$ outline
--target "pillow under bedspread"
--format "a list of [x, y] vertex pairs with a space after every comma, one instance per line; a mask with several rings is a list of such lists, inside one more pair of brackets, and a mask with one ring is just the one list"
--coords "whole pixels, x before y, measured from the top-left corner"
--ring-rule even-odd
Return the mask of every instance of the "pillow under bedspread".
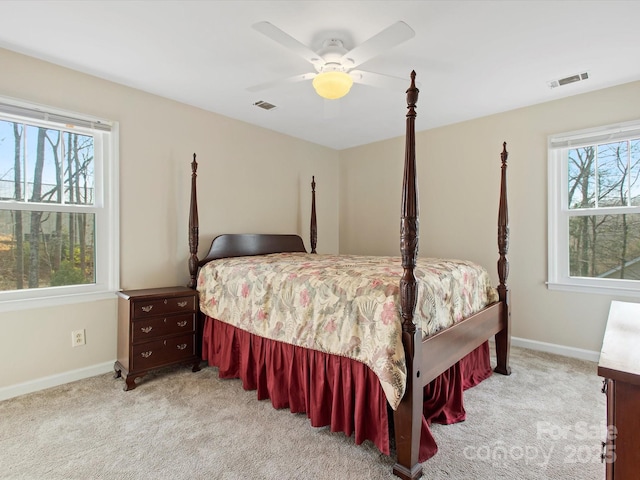
[[[211, 261], [201, 268], [198, 279], [201, 310], [207, 315], [257, 335], [295, 345], [358, 360], [370, 367], [378, 377], [391, 407], [396, 409], [404, 393], [406, 381], [406, 366], [401, 337], [399, 282], [402, 272], [400, 257], [280, 253], [267, 255], [228, 258]], [[426, 337], [467, 317], [498, 300], [497, 291], [491, 286], [490, 277], [484, 268], [469, 261], [442, 259], [418, 258], [415, 273], [418, 284], [417, 305], [414, 320]]]

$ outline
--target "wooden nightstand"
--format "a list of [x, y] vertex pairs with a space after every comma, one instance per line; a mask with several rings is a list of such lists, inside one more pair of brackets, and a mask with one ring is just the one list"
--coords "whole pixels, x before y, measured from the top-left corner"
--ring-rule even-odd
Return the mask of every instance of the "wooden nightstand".
[[189, 287], [172, 287], [122, 291], [118, 293], [118, 334], [117, 357], [114, 367], [116, 378], [123, 376], [125, 380], [124, 391], [136, 388], [135, 379], [144, 375], [154, 369], [182, 363], [193, 363], [192, 371], [199, 371], [201, 362], [198, 345], [198, 293]]

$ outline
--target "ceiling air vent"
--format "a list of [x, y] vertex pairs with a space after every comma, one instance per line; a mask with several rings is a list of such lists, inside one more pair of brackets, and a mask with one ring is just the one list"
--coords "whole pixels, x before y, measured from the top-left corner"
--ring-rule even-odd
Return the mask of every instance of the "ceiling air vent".
[[270, 103], [263, 101], [258, 101], [253, 104], [253, 105], [268, 111], [273, 109], [277, 107], [276, 106]]
[[589, 78], [588, 72], [584, 72], [566, 77], [561, 79], [555, 80], [548, 82], [549, 87], [553, 89], [554, 88], [581, 81]]

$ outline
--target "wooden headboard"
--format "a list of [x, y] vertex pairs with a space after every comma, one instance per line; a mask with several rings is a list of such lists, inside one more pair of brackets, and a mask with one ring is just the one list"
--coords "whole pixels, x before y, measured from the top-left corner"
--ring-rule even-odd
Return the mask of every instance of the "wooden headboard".
[[306, 249], [300, 236], [291, 234], [223, 234], [214, 238], [209, 251], [205, 258], [199, 261], [198, 266], [202, 266], [212, 260], [222, 258], [242, 256], [260, 255], [285, 252], [299, 252], [306, 253]]
[[[197, 196], [197, 167], [196, 154], [194, 153], [191, 165], [192, 171], [189, 219], [189, 244], [190, 256], [188, 262], [190, 277], [188, 288], [196, 288], [198, 269], [210, 260], [229, 257], [260, 255], [287, 252], [299, 252], [306, 253], [303, 240], [298, 235], [290, 234], [225, 234], [215, 237], [206, 256], [201, 260], [197, 258], [199, 239], [199, 226]], [[312, 198], [310, 228], [310, 237], [311, 253], [316, 253], [317, 235], [316, 203], [315, 192], [315, 179], [313, 175], [311, 184], [312, 190]]]

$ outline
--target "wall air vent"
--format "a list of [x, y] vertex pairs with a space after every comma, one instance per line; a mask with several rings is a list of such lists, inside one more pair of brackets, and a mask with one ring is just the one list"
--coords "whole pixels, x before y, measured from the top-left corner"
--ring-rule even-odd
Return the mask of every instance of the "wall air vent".
[[276, 106], [270, 103], [263, 101], [258, 101], [253, 104], [253, 105], [268, 111], [273, 109], [277, 107]]
[[570, 76], [548, 82], [549, 87], [553, 89], [554, 88], [585, 80], [589, 78], [588, 71], [583, 73], [575, 74]]

